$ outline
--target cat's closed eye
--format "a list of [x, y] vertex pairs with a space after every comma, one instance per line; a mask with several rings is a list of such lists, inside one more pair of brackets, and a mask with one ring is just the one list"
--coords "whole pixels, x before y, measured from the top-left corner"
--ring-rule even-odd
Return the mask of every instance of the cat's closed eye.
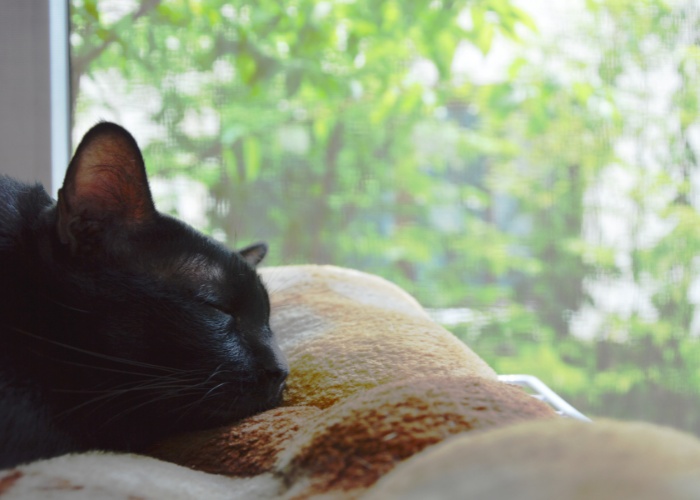
[[209, 307], [225, 315], [235, 318], [235, 317], [228, 307], [226, 307], [217, 302], [207, 301], [204, 303]]

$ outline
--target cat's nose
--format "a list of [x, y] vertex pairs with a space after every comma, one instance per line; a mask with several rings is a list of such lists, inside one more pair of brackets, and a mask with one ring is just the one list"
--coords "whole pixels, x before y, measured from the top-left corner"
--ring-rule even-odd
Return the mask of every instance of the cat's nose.
[[268, 367], [264, 368], [263, 372], [263, 376], [265, 380], [269, 382], [273, 386], [281, 386], [289, 375], [289, 368], [285, 361], [285, 363], [272, 367]]
[[272, 385], [282, 385], [289, 374], [289, 366], [285, 356], [277, 343], [274, 339], [269, 339], [271, 340], [266, 347], [264, 355], [259, 359], [259, 367], [264, 378]]

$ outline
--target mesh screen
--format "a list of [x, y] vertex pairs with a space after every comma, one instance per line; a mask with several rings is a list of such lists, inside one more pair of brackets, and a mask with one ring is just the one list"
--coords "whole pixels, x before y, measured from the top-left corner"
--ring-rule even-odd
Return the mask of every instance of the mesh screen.
[[571, 2], [353, 0], [349, 1], [119, 1], [71, 0], [74, 140], [98, 119], [114, 119], [129, 128], [143, 147], [158, 206], [235, 247], [264, 239], [272, 246], [268, 264], [329, 263], [376, 273], [402, 285], [500, 372], [535, 374], [588, 415], [648, 419], [700, 433], [700, 321], [695, 306], [700, 301], [698, 187], [698, 90], [700, 86], [700, 10], [693, 1], [632, 0]]

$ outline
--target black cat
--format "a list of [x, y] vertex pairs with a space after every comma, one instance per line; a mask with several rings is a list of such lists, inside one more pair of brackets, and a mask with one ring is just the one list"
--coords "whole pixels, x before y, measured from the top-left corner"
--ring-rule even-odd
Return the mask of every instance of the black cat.
[[91, 449], [136, 450], [161, 437], [176, 432], [226, 423], [278, 405], [288, 368], [268, 325], [270, 310], [268, 295], [254, 268], [268, 249], [261, 243], [235, 253], [173, 218], [155, 211], [140, 150], [129, 132], [114, 124], [101, 122], [85, 135], [70, 164], [56, 203], [41, 188], [0, 176], [0, 468], [68, 452]]

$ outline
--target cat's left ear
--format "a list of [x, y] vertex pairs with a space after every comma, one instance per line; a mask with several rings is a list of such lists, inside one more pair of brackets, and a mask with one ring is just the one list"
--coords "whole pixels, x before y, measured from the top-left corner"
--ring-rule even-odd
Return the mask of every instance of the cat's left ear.
[[255, 266], [261, 262], [266, 255], [268, 251], [268, 246], [264, 243], [260, 242], [255, 244], [251, 245], [240, 250], [238, 252], [243, 258], [247, 262], [252, 266]]
[[123, 128], [113, 123], [101, 122], [86, 133], [69, 165], [63, 187], [59, 190], [58, 203], [58, 232], [60, 240], [74, 249], [79, 243], [82, 234], [99, 232], [105, 224], [116, 224], [129, 227], [142, 223], [154, 216], [156, 212], [148, 185], [144, 163], [139, 147], [133, 137]]

